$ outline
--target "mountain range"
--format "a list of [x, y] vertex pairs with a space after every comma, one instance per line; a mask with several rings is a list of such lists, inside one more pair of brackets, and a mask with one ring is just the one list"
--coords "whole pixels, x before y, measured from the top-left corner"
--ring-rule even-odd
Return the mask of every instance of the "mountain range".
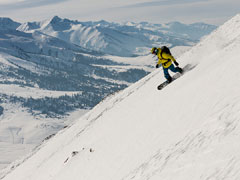
[[137, 23], [130, 22], [122, 23], [111, 23], [106, 21], [90, 22], [81, 22], [64, 19], [56, 16], [51, 19], [39, 22], [30, 22], [24, 23], [16, 29], [26, 32], [32, 32], [39, 31], [44, 33], [89, 49], [112, 55], [123, 56], [134, 56], [148, 53], [150, 48], [154, 45], [156, 46], [167, 45], [171, 47], [180, 46], [191, 46], [200, 40], [204, 36], [214, 30], [217, 26], [200, 23], [196, 23], [188, 25], [177, 22], [173, 22], [165, 24], [153, 24], [145, 22]]

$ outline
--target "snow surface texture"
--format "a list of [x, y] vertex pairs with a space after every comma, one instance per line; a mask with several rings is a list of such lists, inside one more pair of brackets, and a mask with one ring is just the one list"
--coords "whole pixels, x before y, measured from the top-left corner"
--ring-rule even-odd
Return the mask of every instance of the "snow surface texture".
[[168, 180], [172, 179], [185, 180], [240, 180], [240, 147], [239, 143], [240, 135], [240, 78], [239, 74], [240, 58], [240, 14], [226, 23], [179, 59], [182, 66], [190, 64], [195, 68], [160, 91], [156, 89], [157, 85], [164, 80], [158, 69], [136, 83], [99, 104], [70, 127], [62, 131], [41, 146], [25, 159], [14, 164], [0, 174], [3, 180], [62, 180], [70, 179], [75, 180], [79, 179], [90, 180], [156, 180], [163, 179]]

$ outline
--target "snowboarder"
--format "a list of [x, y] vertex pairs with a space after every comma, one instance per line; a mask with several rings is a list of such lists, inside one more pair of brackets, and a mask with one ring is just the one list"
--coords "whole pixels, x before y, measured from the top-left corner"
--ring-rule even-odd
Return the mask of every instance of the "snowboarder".
[[[178, 62], [175, 59], [171, 54], [171, 53], [168, 47], [164, 46], [163, 46], [160, 48], [153, 47], [151, 50], [151, 53], [155, 55], [157, 55], [158, 59], [158, 63], [156, 64], [156, 68], [159, 68], [160, 64], [162, 65], [164, 73], [165, 78], [166, 78], [168, 83], [170, 83], [172, 81], [172, 77], [170, 75], [168, 71], [169, 69], [173, 72], [178, 72], [182, 74], [183, 71], [182, 68], [178, 67], [179, 66]], [[171, 63], [173, 62], [175, 65], [175, 66]], [[175, 67], [176, 65], [177, 67]]]

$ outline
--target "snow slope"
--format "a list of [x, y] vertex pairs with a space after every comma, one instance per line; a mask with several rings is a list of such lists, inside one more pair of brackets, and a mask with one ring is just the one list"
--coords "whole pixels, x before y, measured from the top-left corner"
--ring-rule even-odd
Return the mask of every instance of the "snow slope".
[[221, 180], [240, 180], [240, 174], [240, 130], [240, 78], [239, 74], [240, 58], [240, 14], [226, 23], [179, 59], [181, 66], [191, 64], [194, 68], [159, 92], [155, 87], [164, 80], [161, 70], [155, 71], [136, 83], [99, 104], [92, 110], [70, 127], [62, 131], [41, 146], [29, 156], [14, 164], [1, 173], [1, 179], [8, 180], [64, 180], [68, 179], [101, 180], [155, 180], [159, 179], [172, 180], [208, 180], [212, 179]]

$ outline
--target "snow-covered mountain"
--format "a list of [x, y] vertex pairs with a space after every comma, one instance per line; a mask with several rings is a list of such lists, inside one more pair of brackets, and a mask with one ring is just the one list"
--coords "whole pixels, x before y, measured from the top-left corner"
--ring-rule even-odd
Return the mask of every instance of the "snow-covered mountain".
[[18, 28], [21, 24], [12, 20], [13, 19], [7, 18], [1, 18], [0, 16], [0, 30], [16, 30], [16, 28]]
[[237, 15], [215, 31], [178, 59], [182, 66], [190, 65], [191, 69], [178, 79], [160, 91], [156, 90], [157, 85], [164, 80], [160, 71], [156, 70], [141, 80], [122, 91], [106, 99], [77, 121], [40, 146], [25, 158], [14, 163], [1, 173], [0, 179], [9, 180], [64, 180], [68, 179], [101, 180], [155, 180], [159, 179], [198, 180], [207, 180], [211, 179], [224, 180], [240, 180], [240, 146], [238, 142], [240, 138], [240, 79], [239, 75], [240, 57], [240, 15]]
[[51, 19], [40, 22], [27, 22], [18, 27], [18, 30], [26, 32], [33, 32], [38, 31], [81, 46], [86, 48], [95, 50], [103, 53], [121, 56], [133, 56], [141, 54], [146, 54], [153, 45], [158, 46], [165, 44], [169, 45], [170, 47], [181, 46], [191, 46], [197, 43], [200, 39], [202, 37], [208, 34], [216, 28], [216, 26], [199, 23], [187, 25], [178, 22], [174, 22], [165, 24], [153, 24], [144, 22], [140, 23], [134, 23], [130, 22], [124, 23], [111, 23], [106, 21], [90, 22], [83, 22], [73, 21], [66, 19], [62, 19], [56, 16]]
[[[103, 21], [95, 22], [81, 22], [55, 17], [49, 20], [38, 22], [30, 22], [21, 24], [8, 18], [0, 18], [0, 148], [0, 169], [26, 153], [45, 139], [52, 136], [62, 129], [67, 127], [75, 118], [80, 116], [100, 102], [105, 97], [113, 93], [123, 89], [153, 71], [155, 62], [151, 56], [145, 57], [131, 57], [126, 58], [108, 55], [106, 53], [113, 54], [132, 55], [145, 49], [149, 52], [151, 45], [170, 44], [175, 47], [171, 49], [176, 58], [191, 47], [189, 45], [197, 42], [198, 38], [188, 35], [184, 35], [170, 24], [161, 25], [157, 25], [145, 23], [126, 23], [120, 24]], [[202, 35], [215, 28], [214, 26], [208, 27], [204, 30]], [[180, 24], [181, 28], [177, 28], [187, 32], [188, 26]], [[196, 31], [205, 27], [203, 26], [191, 30]]]

